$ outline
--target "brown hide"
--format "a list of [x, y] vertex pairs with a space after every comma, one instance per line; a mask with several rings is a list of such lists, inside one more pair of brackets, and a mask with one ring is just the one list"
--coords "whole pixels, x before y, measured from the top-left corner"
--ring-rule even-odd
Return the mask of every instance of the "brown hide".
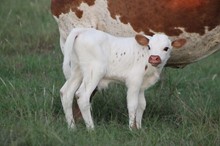
[[[146, 34], [151, 35], [152, 33], [148, 30], [150, 29], [156, 32], [163, 32], [170, 36], [178, 36], [183, 32], [175, 27], [180, 27], [185, 28], [185, 32], [193, 32], [198, 33], [202, 36], [205, 32], [205, 27], [207, 26], [209, 31], [214, 28], [220, 24], [220, 0], [134, 0], [128, 0], [124, 1], [120, 0], [108, 0], [108, 8], [111, 14], [112, 18], [116, 18], [116, 14], [120, 16], [120, 20], [125, 24], [130, 23], [134, 30], [137, 32], [143, 31]], [[83, 2], [87, 3], [89, 6], [94, 5], [95, 0], [52, 0], [51, 7], [52, 12], [55, 16], [59, 17], [60, 14], [69, 12], [70, 8], [80, 19], [83, 12], [76, 8]]]
[[89, 6], [94, 4], [94, 1], [96, 0], [51, 0], [51, 10], [53, 15], [59, 17], [60, 14], [63, 13], [68, 13], [71, 9], [76, 14], [78, 18], [81, 18], [83, 13], [82, 11], [77, 8], [82, 2], [84, 2], [88, 4]]
[[150, 34], [149, 28], [157, 32], [163, 32], [170, 36], [176, 36], [181, 34], [181, 30], [174, 28], [179, 27], [185, 28], [186, 32], [195, 32], [201, 34], [201, 35], [205, 33], [205, 26], [208, 26], [209, 31], [210, 30], [216, 27], [220, 22], [220, 0], [140, 0], [134, 4], [133, 0], [126, 0], [126, 8], [124, 5], [124, 1], [110, 0], [109, 3], [109, 9], [113, 18], [116, 14], [121, 15], [120, 20], [124, 23], [130, 23], [133, 28], [138, 32], [143, 30], [146, 34]]

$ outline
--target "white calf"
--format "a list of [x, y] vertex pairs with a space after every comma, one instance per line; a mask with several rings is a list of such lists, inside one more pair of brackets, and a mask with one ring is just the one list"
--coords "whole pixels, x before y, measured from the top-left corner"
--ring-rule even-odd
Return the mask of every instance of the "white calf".
[[77, 102], [87, 127], [90, 129], [94, 128], [93, 122], [90, 109], [90, 98], [91, 94], [97, 86], [101, 89], [107, 87], [108, 83], [115, 81], [124, 82], [128, 89], [127, 94], [127, 104], [129, 116], [129, 127], [131, 128], [134, 126], [141, 129], [141, 124], [142, 116], [146, 106], [146, 103], [144, 95], [144, 90], [156, 83], [159, 78], [162, 69], [170, 56], [172, 46], [176, 47], [180, 47], [184, 45], [183, 42], [178, 40], [171, 42], [166, 35], [161, 34], [157, 34], [153, 36], [136, 35], [135, 37], [116, 37], [94, 29], [84, 28], [78, 28], [72, 30], [67, 39], [64, 49], [64, 54], [63, 71], [67, 80], [61, 89], [61, 100], [68, 125], [73, 128], [75, 124], [72, 113], [72, 105], [74, 94], [78, 97]]

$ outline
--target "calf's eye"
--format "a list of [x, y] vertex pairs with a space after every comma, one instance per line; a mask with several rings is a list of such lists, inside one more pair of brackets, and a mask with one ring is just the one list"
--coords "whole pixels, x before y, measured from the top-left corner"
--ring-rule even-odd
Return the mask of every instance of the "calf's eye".
[[166, 47], [165, 46], [164, 51], [168, 51], [169, 47]]
[[148, 46], [148, 50], [150, 50], [151, 49], [149, 45]]

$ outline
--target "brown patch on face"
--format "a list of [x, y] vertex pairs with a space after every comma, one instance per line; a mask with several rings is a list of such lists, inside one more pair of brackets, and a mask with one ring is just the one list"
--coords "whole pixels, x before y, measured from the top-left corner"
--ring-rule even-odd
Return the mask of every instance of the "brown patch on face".
[[175, 48], [180, 48], [186, 44], [186, 39], [177, 39], [179, 40], [175, 40], [170, 44]]
[[84, 12], [80, 10], [76, 7], [79, 7], [82, 2], [87, 3], [89, 6], [94, 5], [95, 0], [51, 0], [51, 8], [52, 14], [56, 16], [56, 18], [57, 16], [58, 18], [61, 13], [67, 13], [71, 10], [75, 13], [78, 18], [81, 18], [83, 13]]
[[108, 8], [111, 14], [112, 18], [116, 19], [116, 15], [120, 16], [120, 20], [125, 24], [131, 23], [130, 24], [136, 32], [142, 31], [146, 34], [151, 35], [150, 29], [157, 32], [163, 32], [170, 36], [179, 36], [182, 32], [181, 30], [174, 27], [181, 27], [185, 28], [185, 31], [192, 33], [198, 33], [202, 36], [205, 32], [206, 25], [210, 31], [211, 30], [220, 24], [220, 1], [218, 0], [158, 0], [135, 0], [137, 1], [129, 0], [124, 1], [114, 0], [108, 0]]
[[147, 46], [149, 42], [149, 39], [144, 36], [140, 34], [137, 34], [135, 37], [135, 41], [136, 39], [137, 43], [143, 46]]

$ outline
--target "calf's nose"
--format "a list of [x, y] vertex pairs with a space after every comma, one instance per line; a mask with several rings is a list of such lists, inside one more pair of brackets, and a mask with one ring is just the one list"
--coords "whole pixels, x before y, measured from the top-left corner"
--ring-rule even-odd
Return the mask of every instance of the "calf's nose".
[[161, 61], [160, 56], [156, 55], [152, 55], [151, 54], [150, 59], [156, 61]]
[[160, 56], [156, 55], [151, 55], [149, 58], [148, 62], [152, 64], [153, 66], [157, 66], [158, 65], [161, 63], [161, 59]]

